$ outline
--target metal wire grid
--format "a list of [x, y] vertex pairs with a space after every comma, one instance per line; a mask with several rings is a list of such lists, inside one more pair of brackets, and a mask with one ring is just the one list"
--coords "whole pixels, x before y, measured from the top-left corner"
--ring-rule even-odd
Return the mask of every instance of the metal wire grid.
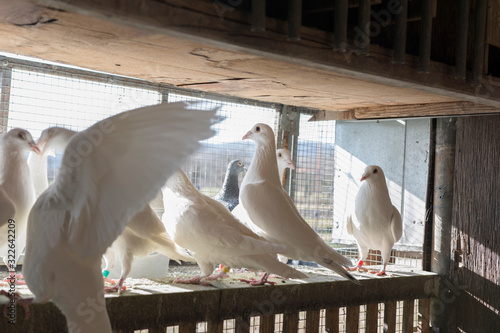
[[327, 241], [331, 241], [332, 236], [333, 207], [334, 153], [335, 126], [335, 122], [307, 122], [311, 115], [301, 113], [300, 118], [299, 132], [296, 157], [296, 162], [294, 194], [294, 200], [299, 211], [303, 217], [313, 228], [318, 233]]
[[253, 125], [260, 122], [268, 124], [276, 131], [277, 120], [279, 115], [274, 108], [220, 101], [198, 97], [193, 94], [183, 93], [169, 93], [168, 98], [169, 102], [182, 101], [194, 101], [200, 103], [202, 108], [210, 109], [219, 107], [217, 114], [225, 119], [213, 127], [218, 133], [210, 139], [203, 141], [200, 149], [189, 158], [184, 168], [188, 176], [195, 186], [203, 193], [209, 196], [215, 196], [219, 191], [223, 183], [229, 161], [240, 159], [247, 168], [250, 164], [255, 150], [255, 143], [242, 140], [243, 135], [251, 129]]

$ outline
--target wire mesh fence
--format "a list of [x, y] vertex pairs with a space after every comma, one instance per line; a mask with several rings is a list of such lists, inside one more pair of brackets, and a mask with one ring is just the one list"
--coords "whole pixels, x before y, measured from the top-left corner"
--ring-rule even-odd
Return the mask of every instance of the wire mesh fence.
[[[212, 138], [203, 142], [201, 149], [191, 156], [184, 168], [190, 179], [201, 192], [212, 197], [218, 193], [223, 183], [228, 163], [238, 158], [246, 166], [250, 165], [255, 149], [255, 143], [240, 139], [255, 123], [262, 122], [271, 126], [279, 137], [284, 129], [279, 126], [283, 109], [281, 105], [217, 96], [207, 96], [200, 92], [163, 86], [139, 80], [80, 70], [55, 65], [5, 58], [2, 62], [1, 81], [0, 118], [3, 132], [15, 127], [27, 128], [36, 139], [42, 130], [51, 126], [61, 126], [79, 131], [102, 119], [125, 110], [163, 102], [190, 101], [200, 102], [203, 108], [219, 107], [218, 113], [225, 120], [216, 125], [217, 134]], [[302, 216], [325, 241], [330, 242], [343, 254], [355, 260], [357, 256], [357, 249], [354, 240], [336, 237], [342, 228], [342, 217], [336, 216], [339, 202], [336, 202], [335, 191], [343, 187], [339, 171], [339, 160], [345, 159], [345, 152], [336, 145], [336, 122], [307, 122], [311, 114], [301, 113], [299, 117], [298, 134], [289, 146], [297, 169], [289, 173], [289, 192]], [[410, 247], [401, 247], [394, 251], [390, 262], [420, 268], [421, 247]], [[406, 200], [411, 209], [405, 209], [405, 215], [415, 221], [414, 227], [419, 229], [420, 204], [415, 204], [417, 199]], [[48, 160], [49, 179], [53, 180], [56, 175], [62, 152], [56, 152]], [[375, 253], [370, 257], [373, 264], [381, 264], [380, 255]], [[154, 208], [161, 214], [162, 208], [160, 199]]]

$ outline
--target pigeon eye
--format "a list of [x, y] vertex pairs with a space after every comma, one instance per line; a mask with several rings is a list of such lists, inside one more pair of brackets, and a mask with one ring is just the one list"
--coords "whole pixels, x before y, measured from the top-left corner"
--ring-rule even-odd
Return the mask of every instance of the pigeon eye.
[[238, 166], [242, 166], [242, 162], [238, 162]]
[[280, 157], [282, 157], [282, 154], [280, 153], [277, 155]]
[[259, 132], [261, 128], [259, 127], [261, 126], [257, 126], [255, 129], [256, 132]]
[[27, 139], [26, 138], [26, 137], [25, 133], [21, 132], [18, 134], [18, 137], [23, 140]]
[[378, 169], [374, 169], [373, 173], [377, 173]]

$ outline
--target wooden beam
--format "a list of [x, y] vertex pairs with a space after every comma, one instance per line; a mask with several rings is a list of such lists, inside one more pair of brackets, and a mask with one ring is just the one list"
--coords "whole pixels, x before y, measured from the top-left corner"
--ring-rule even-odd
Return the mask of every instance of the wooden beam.
[[377, 106], [357, 108], [343, 111], [320, 111], [311, 117], [309, 121], [332, 120], [359, 120], [378, 119], [401, 118], [431, 117], [448, 116], [460, 116], [475, 115], [496, 114], [500, 113], [500, 108], [497, 108], [485, 105], [462, 101], [462, 102], [426, 103], [420, 104], [398, 105]]

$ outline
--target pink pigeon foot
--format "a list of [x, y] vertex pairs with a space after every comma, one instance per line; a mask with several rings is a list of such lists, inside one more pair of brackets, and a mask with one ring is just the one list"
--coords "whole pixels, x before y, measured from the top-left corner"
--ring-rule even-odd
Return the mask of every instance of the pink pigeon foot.
[[357, 266], [355, 266], [348, 269], [351, 271], [368, 271], [368, 269], [363, 267], [364, 262], [361, 260], [359, 260]]
[[124, 284], [124, 279], [122, 278], [120, 278], [119, 282], [112, 286], [105, 286], [104, 289], [105, 292], [116, 292], [120, 293], [124, 290], [126, 290], [126, 286], [122, 285]]
[[[33, 298], [24, 299], [19, 293], [10, 293], [5, 290], [1, 289], [3, 290], [0, 290], [0, 295], [3, 295], [7, 297], [17, 305], [19, 305], [24, 309], [25, 313], [25, 318], [23, 319], [28, 319], [31, 315], [29, 307], [33, 300]], [[9, 316], [10, 302], [4, 306], [3, 313], [5, 317], [10, 318]]]
[[269, 273], [266, 272], [260, 280], [257, 280], [253, 278], [249, 280], [245, 279], [238, 279], [239, 281], [247, 283], [253, 286], [264, 285], [267, 283], [271, 285], [276, 285], [276, 282], [270, 281], [267, 280], [269, 276]]

